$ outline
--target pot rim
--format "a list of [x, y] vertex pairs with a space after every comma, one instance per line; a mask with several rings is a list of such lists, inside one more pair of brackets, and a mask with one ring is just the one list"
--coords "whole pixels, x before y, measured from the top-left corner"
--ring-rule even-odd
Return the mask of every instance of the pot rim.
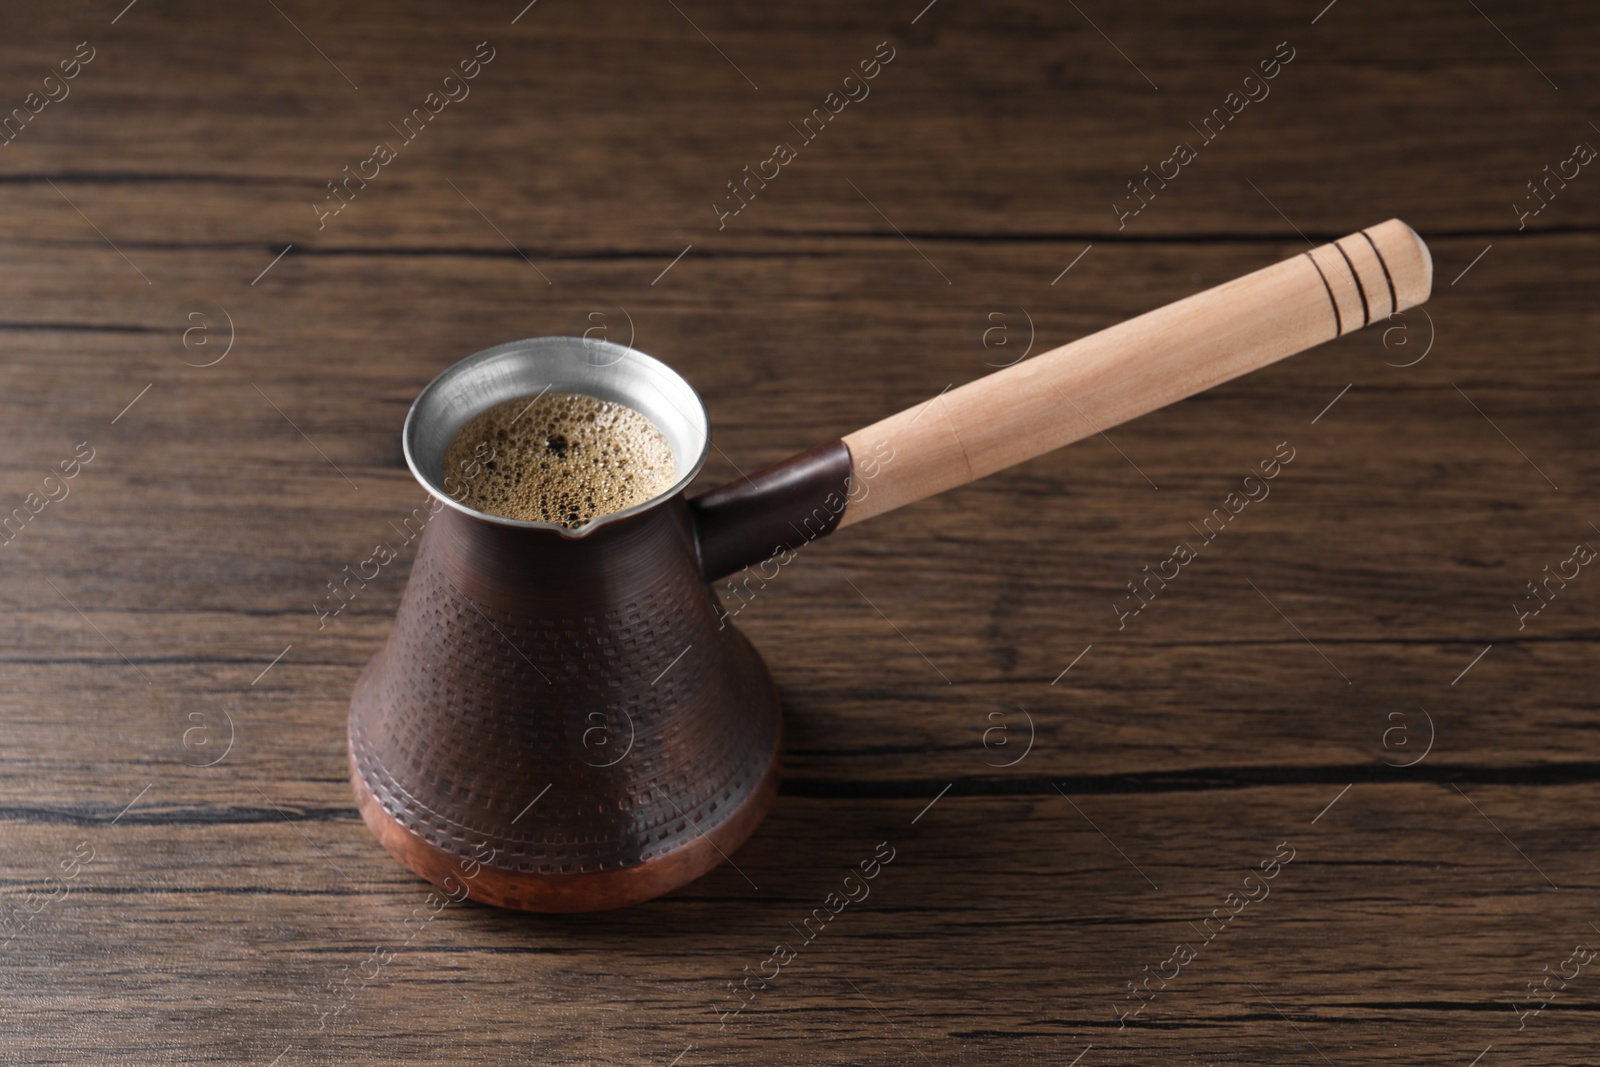
[[[408, 469], [431, 497], [473, 519], [501, 527], [552, 531], [569, 540], [583, 539], [603, 527], [651, 510], [683, 492], [700, 472], [711, 448], [709, 414], [697, 391], [670, 366], [632, 347], [586, 337], [546, 336], [510, 341], [469, 355], [443, 370], [421, 390], [408, 411], [402, 430], [402, 446]], [[502, 401], [532, 394], [542, 380], [546, 390], [560, 386], [560, 391], [579, 392], [628, 406], [645, 415], [669, 439], [678, 475], [671, 486], [646, 501], [597, 517], [574, 529], [555, 523], [516, 519], [479, 511], [460, 502], [444, 487], [443, 456], [460, 427], [471, 417]], [[425, 424], [445, 423], [442, 431], [434, 429], [423, 442]]]

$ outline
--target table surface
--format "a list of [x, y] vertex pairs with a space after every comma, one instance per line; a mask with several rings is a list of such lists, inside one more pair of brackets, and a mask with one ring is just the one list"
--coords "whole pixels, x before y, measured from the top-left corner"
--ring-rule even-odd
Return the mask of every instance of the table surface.
[[[1596, 143], [1597, 13], [1588, 5], [1287, 3], [819, 3], [774, 9], [689, 2], [420, 4], [70, 1], [13, 5], [0, 38], [0, 106], [23, 108], [0, 152], [4, 510], [29, 508], [3, 547], [1, 1061], [34, 1064], [959, 1064], [1571, 1062], [1594, 1053], [1600, 762], [1594, 691], [1600, 580], [1579, 562], [1600, 540], [1596, 455], [1597, 187], [1573, 146]], [[845, 530], [811, 548], [737, 616], [780, 684], [786, 715], [785, 781], [774, 811], [732, 863], [644, 907], [585, 917], [535, 917], [469, 904], [432, 912], [430, 889], [388, 858], [357, 818], [345, 772], [345, 708], [358, 671], [386, 636], [410, 555], [320, 630], [313, 604], [423, 498], [399, 451], [400, 421], [419, 388], [454, 359], [510, 338], [596, 330], [669, 361], [704, 394], [717, 435], [705, 486], [847, 432], [987, 372], [1392, 216], [1416, 226], [1434, 254], [1437, 292], [1422, 308], [962, 489]], [[1119, 629], [1126, 589], [1281, 447], [1295, 458], [1182, 575]], [[720, 229], [729, 188], [876, 51], [893, 56], [855, 100]], [[733, 992], [885, 841], [894, 861], [736, 1015]], [[1120, 229], [1114, 202], [1183, 140], [1197, 156]], [[1212, 141], [1192, 129], [1274, 54], [1292, 57]], [[396, 129], [474, 51], [493, 58], [407, 142]], [[348, 203], [329, 191], [381, 141], [399, 147]]]

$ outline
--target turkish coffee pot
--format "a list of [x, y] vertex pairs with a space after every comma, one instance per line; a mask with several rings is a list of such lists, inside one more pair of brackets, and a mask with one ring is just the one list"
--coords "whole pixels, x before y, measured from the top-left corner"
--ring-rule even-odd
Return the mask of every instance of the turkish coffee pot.
[[[391, 634], [357, 680], [348, 718], [349, 763], [360, 814], [383, 846], [414, 873], [455, 894], [503, 907], [543, 912], [593, 911], [639, 903], [684, 885], [728, 859], [755, 830], [777, 794], [781, 733], [780, 695], [757, 652], [729, 621], [709, 583], [834, 531], [1043, 454], [1426, 301], [1433, 269], [1426, 245], [1404, 222], [1390, 220], [985, 376], [843, 437], [697, 496], [686, 495], [711, 446], [707, 411], [693, 388], [667, 365], [630, 348], [584, 338], [549, 337], [507, 342], [448, 367], [419, 394], [403, 426], [408, 467], [434, 501]], [[489, 407], [549, 390], [587, 394], [643, 413], [665, 435], [674, 459], [677, 481], [653, 499], [572, 527], [488, 515], [465, 505], [444, 457], [460, 426]]]

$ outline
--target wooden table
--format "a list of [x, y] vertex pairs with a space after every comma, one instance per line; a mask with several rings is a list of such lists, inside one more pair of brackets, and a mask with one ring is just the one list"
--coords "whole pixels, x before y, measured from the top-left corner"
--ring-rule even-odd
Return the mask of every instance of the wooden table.
[[[721, 7], [704, 3], [238, 4], [69, 0], [6, 14], [0, 106], [24, 108], [1, 152], [4, 510], [39, 502], [3, 544], [5, 684], [0, 689], [2, 1060], [30, 1064], [1008, 1064], [1572, 1062], [1593, 1054], [1600, 975], [1581, 946], [1599, 945], [1600, 744], [1594, 694], [1600, 577], [1572, 560], [1576, 544], [1598, 546], [1594, 343], [1600, 180], [1583, 167], [1538, 206], [1526, 185], [1592, 144], [1600, 22], [1590, 5], [1282, 3], [874, 4]], [[312, 604], [422, 498], [399, 453], [399, 424], [420, 386], [451, 361], [508, 338], [599, 329], [672, 363], [705, 395], [718, 436], [707, 486], [847, 431], [988, 371], [1394, 215], [1420, 230], [1436, 258], [1435, 299], [1416, 311], [977, 484], [847, 530], [811, 549], [738, 615], [786, 698], [786, 780], [774, 813], [731, 864], [663, 900], [619, 913], [555, 919], [452, 905], [404, 944], [396, 931], [430, 893], [375, 845], [355, 813], [344, 767], [345, 710], [357, 672], [388, 632], [409, 556], [320, 631]], [[1284, 441], [1295, 459], [1195, 562], [1120, 630], [1119, 598]], [[1121, 230], [1113, 205], [1283, 43], [1288, 65]], [[732, 993], [883, 841], [895, 859], [737, 1015]], [[881, 45], [894, 56], [811, 143], [793, 129]], [[727, 183], [794, 141], [797, 155], [733, 217]], [[476, 52], [490, 61], [405, 140], [400, 123]]]

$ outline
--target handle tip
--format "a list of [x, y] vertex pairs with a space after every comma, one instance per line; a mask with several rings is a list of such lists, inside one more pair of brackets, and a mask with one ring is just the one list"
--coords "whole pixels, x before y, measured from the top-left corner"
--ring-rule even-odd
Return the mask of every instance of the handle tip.
[[1417, 306], [1427, 301], [1431, 293], [1433, 278], [1433, 261], [1427, 245], [1417, 232], [1401, 220], [1395, 217], [1367, 231], [1381, 252], [1391, 274], [1395, 292], [1396, 311], [1401, 311]]

